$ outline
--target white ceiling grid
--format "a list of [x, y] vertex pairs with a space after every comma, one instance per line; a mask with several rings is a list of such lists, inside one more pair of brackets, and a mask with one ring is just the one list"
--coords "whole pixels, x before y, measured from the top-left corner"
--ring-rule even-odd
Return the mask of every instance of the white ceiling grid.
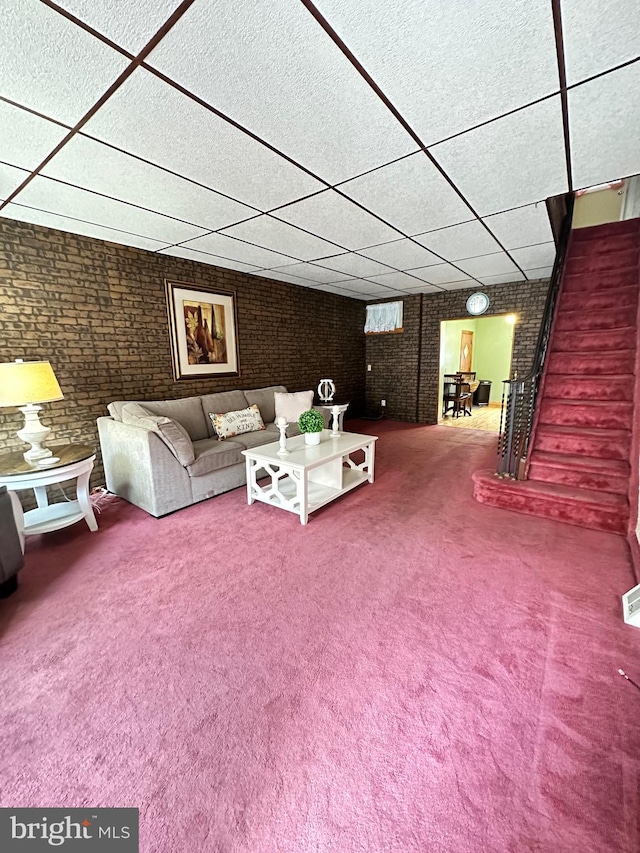
[[[559, 0], [563, 39], [556, 45], [551, 0], [486, 0], [482, 4], [416, 0], [315, 0], [316, 14], [307, 0], [195, 0], [190, 5], [173, 0], [0, 0], [0, 215], [363, 300], [548, 277], [556, 253], [544, 200], [551, 195], [640, 172], [637, 117], [640, 113], [640, 19], [636, 0]], [[108, 98], [105, 94], [153, 37], [155, 47]], [[565, 60], [567, 82], [565, 132], [557, 48]], [[77, 123], [81, 129], [60, 145]]]

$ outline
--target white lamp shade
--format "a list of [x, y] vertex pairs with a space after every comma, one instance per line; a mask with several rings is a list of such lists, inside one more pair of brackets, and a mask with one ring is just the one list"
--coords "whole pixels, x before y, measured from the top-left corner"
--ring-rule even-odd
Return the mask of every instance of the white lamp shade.
[[55, 375], [49, 361], [36, 361], [30, 362], [17, 361], [6, 363], [0, 363], [0, 407], [22, 406], [28, 404], [49, 402], [63, 399], [63, 395]]

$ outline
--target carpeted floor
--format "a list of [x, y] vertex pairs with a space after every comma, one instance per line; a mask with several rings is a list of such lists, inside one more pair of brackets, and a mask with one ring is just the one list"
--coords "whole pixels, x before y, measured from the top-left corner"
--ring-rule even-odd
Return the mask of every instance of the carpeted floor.
[[313, 515], [305, 529], [295, 516], [261, 504], [248, 505], [241, 489], [159, 520], [120, 501], [99, 516], [100, 531], [92, 535], [80, 525], [30, 541], [19, 593], [0, 604], [0, 679], [2, 700], [0, 806], [139, 806], [143, 853], [521, 853], [635, 853], [640, 846], [640, 692], [615, 673], [619, 666], [640, 682], [640, 631], [622, 623], [619, 596], [634, 584], [625, 538], [483, 506], [472, 499], [471, 473], [492, 463], [495, 437], [480, 432], [379, 422], [352, 422], [349, 429], [379, 434], [375, 485], [365, 485]]

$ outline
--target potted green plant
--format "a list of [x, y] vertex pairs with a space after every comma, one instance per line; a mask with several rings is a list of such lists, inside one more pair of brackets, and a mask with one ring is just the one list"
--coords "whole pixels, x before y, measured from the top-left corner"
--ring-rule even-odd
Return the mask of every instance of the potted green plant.
[[324, 418], [316, 409], [311, 409], [302, 413], [298, 420], [298, 426], [300, 430], [305, 436], [305, 443], [308, 445], [316, 445], [320, 443], [320, 435], [325, 426]]

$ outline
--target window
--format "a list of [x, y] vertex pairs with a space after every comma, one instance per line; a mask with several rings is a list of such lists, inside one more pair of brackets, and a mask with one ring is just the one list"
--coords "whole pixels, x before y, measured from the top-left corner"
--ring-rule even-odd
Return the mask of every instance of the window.
[[365, 334], [374, 334], [396, 332], [402, 332], [403, 312], [403, 301], [366, 305], [366, 311]]

